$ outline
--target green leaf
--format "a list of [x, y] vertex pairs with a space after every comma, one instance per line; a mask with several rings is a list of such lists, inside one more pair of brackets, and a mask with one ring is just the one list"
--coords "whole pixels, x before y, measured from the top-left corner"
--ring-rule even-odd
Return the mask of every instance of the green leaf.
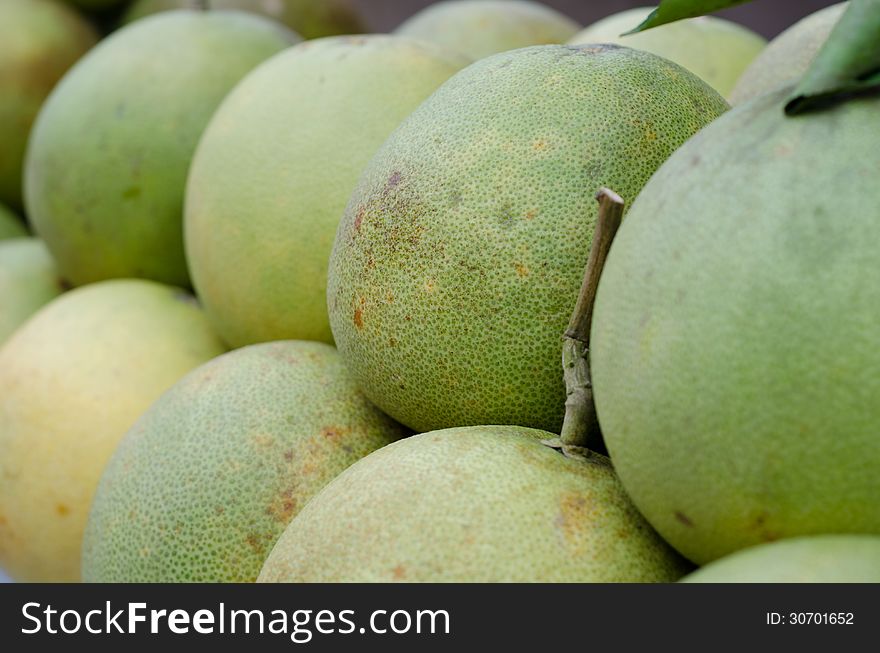
[[752, 0], [662, 0], [657, 8], [637, 27], [627, 34], [640, 32], [648, 29], [679, 20], [703, 15], [747, 2]]
[[853, 95], [880, 89], [880, 0], [850, 0], [848, 9], [844, 13], [786, 105], [785, 110], [789, 116], [826, 107], [845, 100]]

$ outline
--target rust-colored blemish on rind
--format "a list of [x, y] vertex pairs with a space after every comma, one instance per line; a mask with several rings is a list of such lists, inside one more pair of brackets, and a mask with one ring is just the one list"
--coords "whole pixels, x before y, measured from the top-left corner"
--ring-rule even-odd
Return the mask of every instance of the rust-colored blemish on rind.
[[354, 229], [359, 235], [361, 231], [361, 225], [366, 211], [366, 207], [360, 206], [357, 211], [354, 222]]
[[389, 176], [386, 186], [386, 190], [392, 190], [398, 187], [401, 181], [402, 177], [401, 173], [399, 171], [395, 171]]
[[275, 497], [267, 509], [267, 514], [272, 517], [275, 521], [285, 525], [291, 520], [295, 513], [297, 508], [297, 502], [293, 495], [293, 488], [288, 488]]
[[406, 579], [406, 571], [405, 567], [401, 565], [397, 565], [392, 571], [392, 576], [395, 581], [401, 581]]
[[684, 525], [688, 527], [694, 527], [694, 523], [692, 522], [690, 518], [680, 511], [675, 511], [674, 515], [677, 521]]
[[559, 512], [554, 523], [562, 533], [564, 538], [569, 545], [575, 543], [588, 524], [595, 508], [589, 498], [580, 494], [569, 492], [564, 495], [560, 501]]
[[267, 434], [261, 433], [255, 433], [250, 438], [253, 445], [257, 448], [262, 449], [266, 449], [271, 447], [274, 443], [273, 437]]
[[363, 314], [361, 308], [355, 308], [353, 320], [355, 326], [359, 329], [363, 329]]
[[767, 528], [767, 522], [769, 518], [769, 514], [765, 511], [758, 514], [750, 525], [752, 530], [756, 531], [761, 540], [765, 542], [771, 542], [780, 539], [781, 535], [777, 532]]
[[324, 426], [321, 431], [321, 435], [326, 438], [335, 439], [341, 437], [349, 431], [346, 428], [337, 426]]
[[56, 513], [60, 516], [67, 516], [70, 512], [70, 508], [66, 505], [62, 503], [56, 504]]
[[523, 278], [529, 276], [529, 268], [521, 263], [515, 263], [515, 268], [517, 273], [519, 277]]

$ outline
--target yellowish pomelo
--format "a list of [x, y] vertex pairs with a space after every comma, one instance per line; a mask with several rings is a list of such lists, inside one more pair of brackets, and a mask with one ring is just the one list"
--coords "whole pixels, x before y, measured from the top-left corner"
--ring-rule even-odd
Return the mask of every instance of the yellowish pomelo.
[[184, 374], [224, 350], [192, 296], [179, 289], [143, 280], [115, 280], [87, 286], [62, 295], [39, 311], [0, 348], [0, 566], [18, 581], [77, 581], [80, 577], [81, 540], [90, 504], [104, 466], [119, 441], [141, 413]]

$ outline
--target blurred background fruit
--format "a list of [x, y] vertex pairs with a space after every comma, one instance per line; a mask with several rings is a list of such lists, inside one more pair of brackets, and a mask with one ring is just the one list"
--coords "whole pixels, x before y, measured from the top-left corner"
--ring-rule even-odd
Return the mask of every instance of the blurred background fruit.
[[0, 203], [0, 240], [11, 238], [16, 238], [28, 236], [28, 231], [18, 216], [5, 206]]
[[[356, 34], [366, 31], [366, 27], [360, 14], [349, 0], [206, 0], [206, 5], [209, 9], [238, 10], [253, 12], [278, 20], [307, 39], [343, 34]], [[124, 22], [130, 22], [160, 11], [192, 7], [192, 0], [136, 0], [130, 6], [123, 18]]]
[[684, 578], [682, 582], [699, 583], [880, 583], [880, 537], [863, 535], [820, 535], [809, 537], [788, 539], [745, 549], [703, 567]]
[[481, 426], [432, 432], [413, 436], [374, 452], [342, 473], [313, 499], [288, 526], [265, 563], [259, 581], [268, 582], [671, 582], [687, 572], [687, 564], [662, 541], [632, 506], [610, 465], [598, 458], [587, 462], [569, 459], [540, 443], [549, 433], [516, 427]]
[[0, 240], [0, 345], [22, 324], [40, 308], [65, 290], [49, 252], [41, 240], [31, 237], [23, 237], [4, 240]]
[[705, 16], [668, 24], [642, 33], [625, 36], [619, 36], [642, 22], [653, 11], [653, 7], [640, 7], [612, 15], [590, 25], [569, 40], [569, 44], [613, 43], [647, 51], [671, 60], [686, 68], [704, 80], [722, 95], [727, 97], [739, 77], [753, 59], [762, 51], [766, 44], [765, 39], [750, 30], [735, 23], [711, 16]]
[[187, 192], [185, 225], [186, 247], [193, 282], [211, 320], [223, 338], [233, 347], [267, 340], [302, 339], [332, 342], [326, 303], [327, 264], [338, 224], [362, 170], [392, 130], [441, 84], [470, 61], [454, 51], [402, 37], [373, 35], [322, 39], [287, 50], [253, 71], [228, 97], [213, 118], [202, 139], [193, 162]]
[[395, 29], [396, 34], [430, 41], [461, 53], [475, 60], [500, 52], [535, 45], [564, 43], [580, 29], [580, 25], [563, 14], [559, 13], [540, 3], [527, 0], [446, 0], [432, 5], [409, 18]]
[[[718, 12], [714, 15], [746, 25], [766, 37], [773, 37], [799, 19], [833, 3], [837, 0], [774, 0], [770, 2], [753, 2]], [[404, 2], [397, 0], [352, 0], [366, 18], [370, 29], [377, 31], [390, 31], [406, 19], [438, 0], [408, 0]], [[653, 4], [642, 0], [541, 0], [541, 4], [560, 12], [585, 26], [612, 14], [629, 9]]]
[[126, 3], [129, 0], [64, 0], [68, 3], [80, 9], [87, 11], [102, 11], [116, 8]]
[[0, 5], [0, 201], [20, 210], [23, 206], [22, 193], [22, 171], [28, 135], [32, 124], [43, 102], [60, 78], [97, 40], [97, 35], [92, 27], [71, 8], [54, 0], [1, 0]]
[[243, 12], [198, 12], [183, 10], [161, 14], [133, 24], [104, 39], [57, 87], [40, 113], [29, 145], [25, 184], [28, 215], [37, 233], [45, 240], [64, 278], [76, 285], [117, 277], [148, 278], [183, 286], [189, 283], [184, 256], [182, 230], [183, 197], [188, 166], [202, 131], [226, 93], [255, 65], [300, 39], [275, 21]]
[[795, 24], [776, 37], [745, 71], [737, 83], [731, 97], [732, 103], [739, 104], [798, 79], [804, 74], [847, 7], [847, 3], [839, 3], [810, 15]]
[[79, 581], [81, 540], [90, 504], [106, 461], [131, 425], [158, 397], [188, 371], [223, 352], [223, 348], [192, 297], [180, 289], [142, 280], [116, 280], [88, 286], [62, 295], [39, 311], [0, 348], [0, 515], [0, 566], [18, 581]]

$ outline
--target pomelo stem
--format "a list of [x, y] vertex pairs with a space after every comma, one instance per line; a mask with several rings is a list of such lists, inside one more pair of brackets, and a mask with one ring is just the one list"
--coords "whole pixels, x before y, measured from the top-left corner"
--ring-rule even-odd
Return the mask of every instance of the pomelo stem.
[[596, 448], [600, 437], [598, 421], [594, 402], [589, 360], [590, 333], [595, 299], [599, 281], [610, 247], [621, 223], [625, 203], [618, 195], [605, 187], [595, 195], [600, 207], [591, 249], [578, 299], [567, 329], [564, 334], [562, 356], [564, 380], [567, 394], [565, 416], [560, 438], [563, 451], [572, 448]]

